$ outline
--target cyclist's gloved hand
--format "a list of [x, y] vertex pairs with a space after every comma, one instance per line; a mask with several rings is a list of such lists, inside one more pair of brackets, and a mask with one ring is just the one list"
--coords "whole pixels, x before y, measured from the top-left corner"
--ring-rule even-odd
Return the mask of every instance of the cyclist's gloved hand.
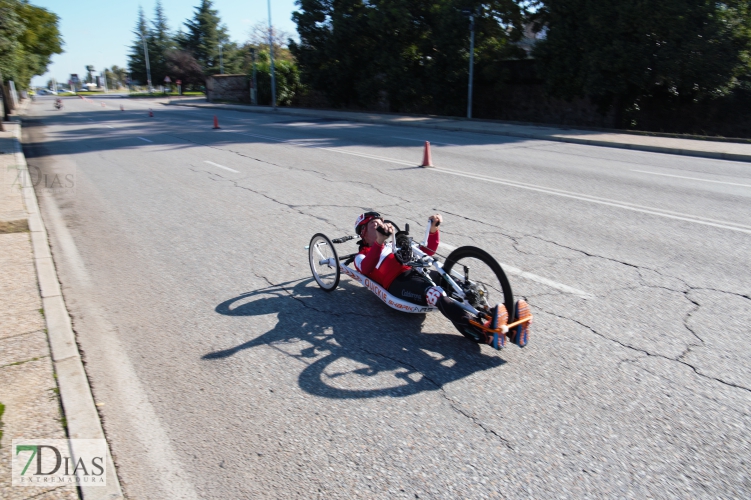
[[384, 223], [378, 219], [376, 222], [376, 242], [382, 246], [390, 236], [390, 235], [394, 233], [394, 227], [389, 223]]
[[436, 213], [436, 214], [429, 216], [429, 220], [431, 223], [430, 234], [434, 233], [438, 230], [438, 226], [440, 225], [442, 221], [442, 217], [440, 214]]

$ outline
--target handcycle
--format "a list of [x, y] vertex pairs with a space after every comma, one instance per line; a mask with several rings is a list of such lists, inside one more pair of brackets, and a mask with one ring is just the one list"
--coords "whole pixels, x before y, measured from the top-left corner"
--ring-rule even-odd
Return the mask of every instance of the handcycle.
[[[409, 235], [409, 224], [405, 224], [405, 232], [391, 221], [387, 221], [397, 229], [389, 243], [394, 253], [399, 249], [411, 258], [405, 264], [422, 275], [435, 286], [441, 286], [448, 296], [474, 317], [469, 324], [485, 333], [493, 348], [500, 349], [505, 345], [505, 335], [521, 337], [518, 346], [526, 345], [528, 330], [532, 317], [528, 307], [516, 308], [510, 283], [500, 264], [488, 252], [473, 246], [464, 246], [454, 249], [442, 262], [435, 256], [428, 255], [424, 250], [427, 246], [430, 228], [430, 220], [421, 243], [415, 242]], [[334, 245], [341, 244], [356, 238], [352, 235], [331, 239], [322, 233], [315, 233], [308, 246], [309, 261], [313, 278], [322, 290], [332, 293], [339, 284], [342, 273], [354, 279], [370, 290], [387, 305], [396, 310], [409, 313], [427, 313], [437, 310], [434, 306], [417, 304], [394, 296], [379, 284], [361, 273], [351, 265], [358, 254], [353, 252], [340, 258]], [[493, 312], [497, 304], [503, 304], [508, 314], [501, 317]]]

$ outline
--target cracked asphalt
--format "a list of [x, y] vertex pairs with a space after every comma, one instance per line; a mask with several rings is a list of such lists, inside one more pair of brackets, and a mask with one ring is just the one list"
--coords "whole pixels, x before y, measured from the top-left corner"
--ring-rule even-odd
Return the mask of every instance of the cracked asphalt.
[[[90, 101], [67, 99], [62, 113], [43, 97], [33, 105], [23, 127], [29, 168], [38, 173], [37, 189], [65, 296], [106, 432], [127, 498], [518, 498], [522, 497], [741, 498], [750, 497], [751, 319], [751, 168], [750, 164], [475, 134], [217, 110], [221, 130], [211, 130], [213, 112], [114, 97]], [[336, 292], [325, 294], [311, 280], [305, 247], [314, 232], [336, 237], [351, 234], [355, 216], [372, 208], [422, 233], [425, 217], [439, 210], [444, 216], [441, 254], [463, 245], [479, 246], [519, 272], [509, 272], [514, 293], [528, 299], [536, 316], [529, 347], [497, 350], [467, 342], [439, 315], [409, 315], [388, 309], [373, 294], [345, 277]], [[435, 170], [418, 168], [424, 139], [432, 141]]]

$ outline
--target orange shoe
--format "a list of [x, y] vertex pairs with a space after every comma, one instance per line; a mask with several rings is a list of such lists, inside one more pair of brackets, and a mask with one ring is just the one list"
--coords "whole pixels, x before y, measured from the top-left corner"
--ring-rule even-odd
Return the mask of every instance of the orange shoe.
[[[496, 330], [508, 323], [508, 312], [503, 304], [498, 304], [490, 310], [491, 317], [489, 322], [486, 326], [492, 330]], [[487, 339], [487, 343], [497, 350], [499, 350], [505, 347], [506, 339], [506, 335], [496, 332], [486, 334]]]
[[[529, 339], [531, 319], [509, 330], [509, 334], [511, 341], [520, 347], [525, 347], [527, 344]], [[525, 318], [531, 317], [531, 311], [529, 306], [523, 299], [518, 299], [515, 305], [515, 311], [514, 320], [518, 321]]]

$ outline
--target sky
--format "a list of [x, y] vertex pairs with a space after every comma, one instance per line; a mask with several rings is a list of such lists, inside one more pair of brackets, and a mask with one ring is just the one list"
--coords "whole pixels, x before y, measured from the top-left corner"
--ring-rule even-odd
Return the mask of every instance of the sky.
[[[137, 22], [139, 3], [126, 1], [96, 0], [31, 0], [31, 4], [47, 9], [60, 17], [59, 28], [64, 41], [64, 53], [52, 56], [52, 61], [45, 75], [34, 77], [31, 86], [45, 86], [48, 80], [54, 77], [60, 82], [68, 82], [71, 73], [84, 74], [86, 65], [93, 65], [97, 73], [114, 65], [127, 68], [127, 53], [136, 36], [132, 32]], [[258, 22], [268, 23], [267, 0], [213, 0], [213, 8], [217, 10], [222, 22], [227, 26], [231, 41], [242, 42], [248, 38], [249, 29]], [[176, 31], [188, 19], [193, 17], [194, 7], [200, 4], [200, 0], [161, 0], [171, 30]], [[271, 0], [271, 16], [275, 29], [285, 31], [296, 38], [296, 26], [291, 19], [292, 12], [296, 11], [295, 0]], [[140, 3], [148, 20], [152, 18], [156, 0], [145, 0]]]

